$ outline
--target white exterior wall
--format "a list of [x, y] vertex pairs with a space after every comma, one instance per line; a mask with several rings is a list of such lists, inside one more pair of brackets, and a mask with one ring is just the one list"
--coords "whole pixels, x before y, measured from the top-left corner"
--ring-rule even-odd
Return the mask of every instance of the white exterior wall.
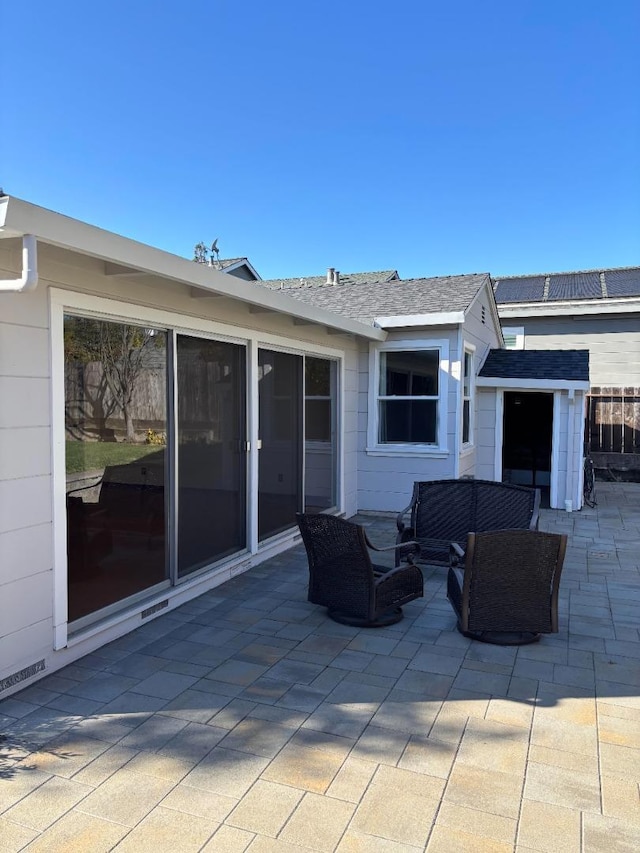
[[493, 304], [493, 297], [487, 284], [467, 311], [461, 333], [462, 341], [460, 351], [455, 353], [459, 364], [460, 384], [462, 380], [464, 346], [467, 345], [473, 348], [473, 390], [471, 423], [472, 443], [466, 447], [462, 445], [462, 385], [459, 390], [459, 433], [460, 437], [459, 448], [459, 456], [457, 476], [481, 476], [478, 471], [478, 465], [483, 453], [479, 441], [487, 442], [490, 438], [486, 432], [481, 435], [480, 430], [478, 390], [475, 386], [475, 378], [482, 366], [490, 349], [501, 347], [501, 342], [498, 330], [496, 326], [497, 318]]
[[[52, 641], [52, 560], [50, 418], [48, 319], [46, 294], [36, 292], [24, 294], [2, 294], [0, 304], [0, 679], [8, 674], [7, 667], [11, 663], [12, 672], [39, 662]], [[14, 276], [13, 257], [6, 254], [0, 257], [0, 276], [7, 278]]]
[[496, 441], [498, 437], [497, 424], [497, 394], [494, 389], [478, 388], [476, 395], [476, 465], [475, 474], [478, 479], [493, 480], [497, 479], [496, 464]]
[[[66, 629], [65, 489], [64, 458], [54, 483], [52, 473], [54, 434], [52, 415], [53, 396], [63, 390], [63, 377], [52, 377], [51, 356], [50, 293], [74, 307], [86, 304], [117, 319], [126, 308], [126, 317], [140, 321], [164, 315], [167, 325], [215, 335], [218, 329], [240, 340], [341, 359], [340, 390], [343, 414], [340, 424], [340, 439], [344, 449], [340, 467], [340, 507], [348, 516], [356, 511], [357, 475], [357, 347], [354, 339], [341, 335], [330, 335], [321, 326], [295, 326], [290, 318], [278, 314], [250, 313], [247, 307], [223, 298], [192, 298], [188, 286], [150, 277], [106, 277], [102, 260], [39, 244], [40, 280], [36, 291], [0, 296], [0, 683], [22, 669], [44, 661], [47, 674], [141, 624], [140, 611], [154, 602], [149, 600], [69, 638]], [[170, 597], [169, 610], [285, 548], [297, 539], [294, 531], [251, 555], [245, 554], [158, 595], [158, 600]], [[15, 278], [20, 268], [21, 256], [18, 241], [0, 241], [0, 278]], [[28, 678], [13, 686], [5, 683], [2, 698], [30, 683]]]

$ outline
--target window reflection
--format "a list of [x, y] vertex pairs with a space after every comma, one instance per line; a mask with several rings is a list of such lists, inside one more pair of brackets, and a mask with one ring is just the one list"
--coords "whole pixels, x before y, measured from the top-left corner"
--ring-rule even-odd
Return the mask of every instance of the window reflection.
[[64, 326], [68, 592], [68, 619], [73, 622], [160, 583], [167, 577], [165, 506], [166, 410], [166, 331], [88, 318], [65, 316]]

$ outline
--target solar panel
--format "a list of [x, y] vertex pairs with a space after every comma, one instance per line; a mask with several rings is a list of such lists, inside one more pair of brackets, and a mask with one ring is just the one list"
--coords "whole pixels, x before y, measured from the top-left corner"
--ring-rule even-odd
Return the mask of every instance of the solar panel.
[[602, 297], [602, 289], [598, 272], [586, 272], [582, 273], [567, 273], [550, 276], [548, 299], [552, 301], [559, 300], [590, 299]]
[[640, 267], [635, 269], [619, 270], [614, 270], [605, 272], [605, 277], [608, 297], [640, 296]]
[[508, 278], [498, 280], [495, 292], [496, 302], [501, 303], [527, 302], [534, 301], [542, 301], [544, 292], [545, 276], [530, 276], [532, 277]]

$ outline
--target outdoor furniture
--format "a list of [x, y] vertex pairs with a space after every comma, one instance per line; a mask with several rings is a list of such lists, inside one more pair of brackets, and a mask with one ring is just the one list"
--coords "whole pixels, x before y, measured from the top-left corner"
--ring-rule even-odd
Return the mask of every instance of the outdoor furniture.
[[300, 514], [296, 516], [307, 554], [309, 567], [308, 601], [328, 607], [328, 616], [336, 622], [361, 627], [379, 627], [392, 624], [402, 619], [402, 605], [423, 596], [423, 578], [420, 569], [410, 561], [409, 565], [391, 569], [371, 563], [369, 550], [384, 551], [394, 548], [377, 548], [370, 543], [363, 527], [337, 517], [324, 514]]
[[542, 633], [556, 633], [558, 629], [558, 595], [560, 578], [567, 544], [567, 536], [530, 530], [502, 530], [480, 533], [470, 533], [467, 538], [466, 552], [455, 542], [451, 547], [456, 559], [465, 566], [463, 570], [454, 566], [449, 569], [447, 581], [447, 596], [458, 618], [458, 630], [465, 636], [479, 641], [507, 645], [518, 645], [538, 641]]
[[[540, 503], [540, 490], [527, 487], [477, 479], [451, 479], [445, 480], [415, 482], [410, 505], [397, 515], [397, 544], [401, 545], [408, 541], [417, 541], [419, 545], [419, 562], [448, 566], [451, 541], [463, 545], [469, 532], [480, 532], [504, 529], [537, 529]], [[396, 566], [405, 557], [404, 549], [400, 548], [396, 554]], [[410, 512], [410, 522], [405, 526], [405, 516]]]

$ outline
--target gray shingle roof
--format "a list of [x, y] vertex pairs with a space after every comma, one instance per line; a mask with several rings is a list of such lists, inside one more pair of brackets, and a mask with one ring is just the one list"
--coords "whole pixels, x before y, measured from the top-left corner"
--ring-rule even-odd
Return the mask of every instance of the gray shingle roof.
[[[488, 273], [386, 281], [368, 281], [353, 283], [341, 283], [337, 285], [320, 284], [309, 287], [300, 287], [287, 289], [288, 296], [334, 312], [373, 325], [374, 317], [424, 314], [466, 310], [478, 292], [491, 279]], [[258, 287], [266, 282], [257, 282]]]
[[640, 267], [606, 269], [507, 277], [495, 279], [495, 296], [498, 304], [508, 304], [528, 302], [541, 302], [574, 301], [628, 297], [640, 297]]
[[236, 258], [230, 258], [220, 259], [214, 263], [219, 264], [220, 268], [223, 269], [243, 261], [248, 261], [248, 258], [244, 257], [240, 257]]
[[[326, 275], [314, 276], [275, 279], [271, 280], [264, 280], [260, 283], [272, 289], [283, 289], [307, 287], [314, 287], [326, 285]], [[340, 284], [355, 284], [367, 282], [387, 282], [398, 278], [398, 274], [396, 270], [385, 270], [381, 271], [348, 273], [339, 272]]]
[[479, 374], [483, 377], [529, 379], [562, 380], [589, 381], [589, 350], [517, 350], [491, 349]]

